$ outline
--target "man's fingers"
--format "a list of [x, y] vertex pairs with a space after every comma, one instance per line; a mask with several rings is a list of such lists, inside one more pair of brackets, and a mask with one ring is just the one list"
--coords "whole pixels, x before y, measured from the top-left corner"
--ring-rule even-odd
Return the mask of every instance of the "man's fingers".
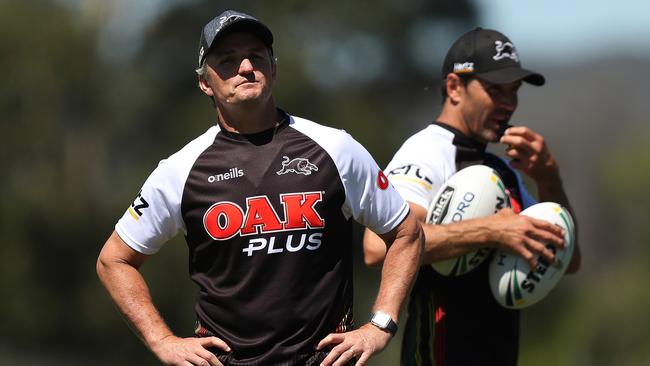
[[523, 136], [517, 135], [505, 135], [498, 141], [503, 144], [511, 146], [516, 146], [521, 145], [529, 142], [530, 141]]
[[526, 157], [520, 152], [522, 151], [512, 148], [508, 147], [506, 150], [505, 155], [513, 160], [518, 161], [522, 160], [522, 159]]
[[364, 366], [370, 357], [370, 354], [366, 352], [363, 352], [359, 357], [355, 365], [356, 366]]
[[341, 344], [333, 348], [328, 354], [322, 362], [321, 365], [326, 366], [334, 365], [333, 362], [335, 361], [347, 350], [346, 347]]
[[545, 141], [543, 137], [526, 127], [522, 126], [514, 127], [507, 130], [507, 132], [500, 140], [501, 143], [508, 145], [509, 148], [520, 150], [530, 155], [541, 154], [545, 148]]
[[538, 230], [535, 235], [535, 239], [540, 242], [547, 244], [550, 244], [560, 249], [565, 249], [566, 245], [563, 234], [561, 233], [553, 232], [545, 230]]
[[531, 269], [534, 269], [537, 265], [536, 255], [531, 251], [528, 249], [528, 245], [527, 244], [518, 249], [518, 253], [529, 265]]
[[343, 339], [342, 333], [334, 333], [330, 334], [320, 341], [316, 348], [318, 350], [320, 350], [326, 346], [333, 344], [337, 344], [341, 342]]
[[544, 241], [547, 241], [556, 246], [560, 248], [564, 248], [565, 244], [564, 239], [564, 230], [560, 227], [556, 225], [552, 224], [547, 221], [538, 219], [531, 219], [533, 224], [535, 228], [539, 230], [536, 234], [538, 238]]
[[512, 126], [505, 131], [504, 137], [508, 137], [519, 136], [524, 138], [530, 141], [537, 139], [541, 136], [529, 128], [525, 126]]
[[211, 352], [207, 350], [204, 349], [200, 351], [199, 350], [198, 355], [204, 359], [207, 360], [210, 366], [223, 366], [221, 362], [218, 359], [216, 355]]
[[231, 351], [230, 347], [222, 340], [217, 337], [204, 337], [200, 338], [197, 338], [200, 344], [203, 349], [197, 352], [202, 359], [208, 363], [204, 364], [207, 366], [224, 366], [218, 359], [216, 355], [206, 349], [208, 348], [215, 347], [224, 351], [229, 352]]
[[198, 338], [200, 344], [205, 348], [215, 347], [230, 353], [231, 349], [230, 348], [224, 341], [217, 337], [204, 337], [202, 338]]
[[502, 143], [507, 145], [506, 149], [506, 153], [513, 151], [517, 151], [521, 154], [528, 156], [534, 155], [540, 153], [537, 146], [533, 140], [532, 142], [520, 137], [514, 137], [509, 139], [502, 139]]
[[537, 264], [537, 255], [541, 255], [541, 258], [551, 263], [555, 262], [555, 257], [554, 253], [549, 250], [544, 244], [535, 239], [527, 238], [526, 245], [529, 251], [533, 254], [533, 258], [535, 259], [535, 264], [530, 268], [534, 268]]
[[210, 363], [205, 359], [196, 354], [191, 354], [186, 357], [186, 360], [190, 362], [192, 365], [197, 366], [210, 366]]
[[346, 366], [349, 361], [353, 359], [356, 355], [355, 350], [354, 352], [353, 348], [350, 348], [344, 352], [342, 352], [338, 358], [332, 365], [333, 366]]

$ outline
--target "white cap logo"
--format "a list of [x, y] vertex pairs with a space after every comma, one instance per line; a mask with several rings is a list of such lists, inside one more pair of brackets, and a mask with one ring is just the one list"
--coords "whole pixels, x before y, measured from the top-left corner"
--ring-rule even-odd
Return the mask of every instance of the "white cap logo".
[[224, 25], [241, 18], [242, 19], [245, 17], [238, 15], [231, 15], [229, 16], [225, 16], [220, 18], [220, 23], [219, 28], [222, 28]]
[[515, 62], [519, 62], [519, 58], [516, 50], [514, 46], [511, 42], [504, 42], [497, 40], [495, 43], [496, 53], [493, 59], [498, 61], [504, 58], [508, 58], [514, 60]]
[[461, 73], [474, 72], [474, 63], [472, 62], [465, 62], [463, 63], [454, 63], [453, 73]]

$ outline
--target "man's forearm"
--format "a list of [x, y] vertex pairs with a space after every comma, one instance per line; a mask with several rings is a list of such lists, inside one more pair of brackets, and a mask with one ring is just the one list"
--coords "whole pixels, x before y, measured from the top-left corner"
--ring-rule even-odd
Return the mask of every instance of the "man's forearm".
[[571, 211], [571, 207], [568, 198], [564, 189], [562, 181], [558, 173], [554, 179], [550, 181], [540, 182], [536, 182], [538, 193], [538, 197], [540, 202], [554, 202], [559, 204], [565, 207]]
[[413, 216], [409, 215], [401, 225], [392, 243], [388, 248], [382, 269], [381, 281], [378, 295], [374, 306], [374, 310], [380, 310], [387, 313], [395, 320], [397, 320], [400, 310], [408, 295], [415, 279], [419, 265], [424, 240], [424, 236], [419, 225]]
[[575, 230], [575, 243], [576, 243], [571, 260], [567, 269], [567, 273], [574, 273], [578, 271], [581, 265], [581, 252], [578, 243], [578, 223], [576, 215], [572, 208], [563, 186], [562, 181], [558, 173], [557, 177], [554, 182], [537, 182], [538, 194], [540, 202], [555, 202], [565, 207], [571, 214], [574, 222]]
[[488, 245], [490, 240], [491, 228], [488, 226], [489, 222], [482, 219], [473, 219], [444, 225], [423, 224], [423, 228], [425, 235], [424, 251], [421, 260], [422, 264], [430, 264], [439, 261], [457, 257], [479, 249]]
[[100, 278], [117, 307], [131, 328], [147, 347], [153, 350], [157, 342], [173, 334], [156, 309], [152, 302], [148, 288], [143, 278], [137, 269], [126, 263], [104, 263], [100, 260], [97, 266], [97, 271]]

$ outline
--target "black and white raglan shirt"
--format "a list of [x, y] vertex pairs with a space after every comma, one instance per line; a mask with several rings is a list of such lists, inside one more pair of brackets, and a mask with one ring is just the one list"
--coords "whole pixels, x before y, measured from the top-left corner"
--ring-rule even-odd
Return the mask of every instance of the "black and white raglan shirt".
[[[457, 277], [447, 277], [436, 273], [430, 265], [421, 267], [409, 300], [407, 321], [402, 347], [401, 362], [403, 366], [496, 365], [504, 366], [516, 365], [518, 354], [519, 324], [519, 313], [500, 306], [493, 297], [488, 282], [489, 259], [474, 270]], [[491, 167], [499, 173], [510, 196], [513, 209], [518, 212], [536, 202], [526, 190], [519, 175], [501, 158], [486, 151], [486, 146], [467, 137], [448, 125], [433, 123], [407, 139], [386, 168], [388, 178], [406, 200], [427, 209], [441, 186], [457, 171], [470, 165], [483, 164]]]
[[116, 232], [134, 250], [148, 255], [156, 253], [163, 244], [179, 232], [184, 233], [189, 250], [189, 269], [191, 278], [200, 286], [196, 308], [198, 321], [196, 332], [199, 336], [214, 335], [223, 339], [233, 350], [227, 357], [229, 363], [236, 365], [304, 365], [320, 340], [330, 333], [352, 330], [352, 219], [380, 234], [394, 229], [408, 215], [408, 205], [390, 184], [368, 152], [347, 133], [287, 114], [284, 121], [276, 128], [250, 135], [232, 133], [215, 126], [158, 165], [147, 180], [133, 203], [116, 225]]

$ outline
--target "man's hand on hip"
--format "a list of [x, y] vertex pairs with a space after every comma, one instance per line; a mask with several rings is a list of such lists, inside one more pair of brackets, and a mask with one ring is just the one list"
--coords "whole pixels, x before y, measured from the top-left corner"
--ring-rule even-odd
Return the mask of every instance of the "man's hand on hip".
[[320, 350], [327, 346], [334, 346], [322, 363], [321, 366], [340, 366], [347, 365], [348, 362], [355, 358], [357, 359], [355, 366], [364, 366], [370, 357], [384, 349], [392, 337], [392, 334], [382, 330], [371, 324], [367, 323], [360, 327], [359, 329], [344, 333], [331, 333], [318, 344], [317, 349]]
[[164, 365], [183, 366], [224, 366], [217, 358], [216, 355], [209, 351], [208, 348], [215, 347], [228, 352], [230, 351], [230, 347], [222, 340], [216, 337], [192, 338], [182, 338], [171, 335], [162, 339], [152, 346], [152, 350]]

